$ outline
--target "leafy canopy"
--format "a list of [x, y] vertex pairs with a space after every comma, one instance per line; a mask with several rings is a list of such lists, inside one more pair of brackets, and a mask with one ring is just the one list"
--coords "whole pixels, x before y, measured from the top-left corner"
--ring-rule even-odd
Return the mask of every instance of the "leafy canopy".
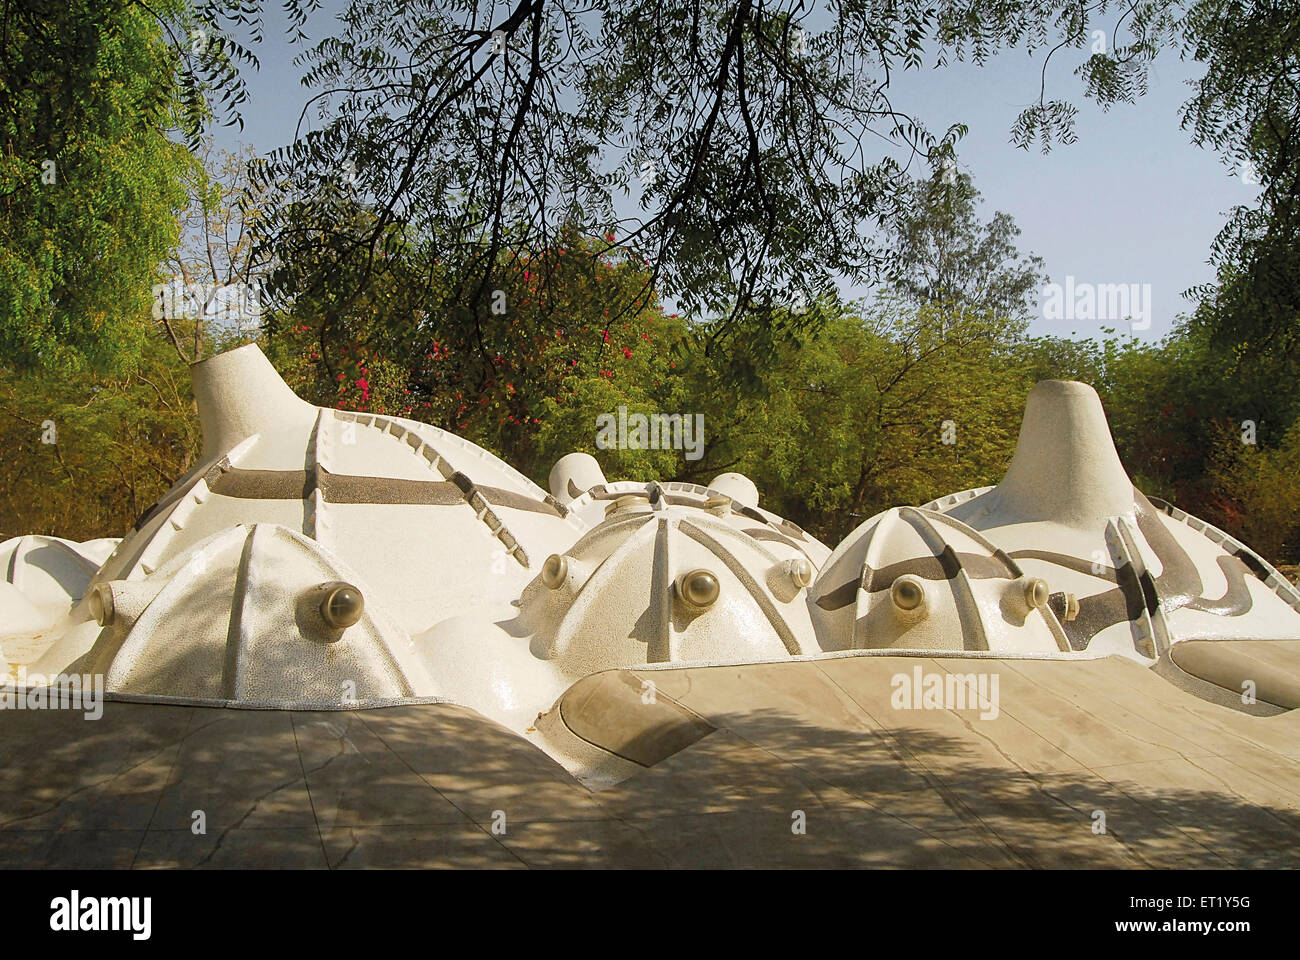
[[176, 213], [186, 199], [181, 180], [191, 161], [188, 151], [165, 134], [174, 114], [174, 60], [157, 19], [135, 3], [88, 0], [5, 4], [4, 30], [0, 34], [0, 361], [24, 369], [87, 366], [106, 372], [138, 360], [148, 326], [155, 269], [177, 239]]

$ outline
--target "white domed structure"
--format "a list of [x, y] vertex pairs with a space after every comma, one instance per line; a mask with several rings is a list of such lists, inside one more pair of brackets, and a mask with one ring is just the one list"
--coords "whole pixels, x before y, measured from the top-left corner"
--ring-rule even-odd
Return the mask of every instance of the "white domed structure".
[[[531, 481], [475, 445], [429, 425], [406, 420], [316, 408], [294, 396], [254, 344], [193, 365], [192, 374], [204, 436], [203, 461], [149, 510], [95, 573], [65, 632], [40, 663], [54, 668], [55, 660], [93, 662], [109, 670], [109, 689], [156, 693], [167, 677], [171, 696], [209, 696], [216, 689], [243, 691], [206, 651], [216, 640], [252, 627], [239, 621], [241, 560], [224, 561], [224, 547], [209, 556], [213, 543], [256, 542], [274, 554], [300, 558], [284, 569], [285, 592], [276, 596], [273, 572], [249, 586], [274, 622], [293, 623], [292, 610], [306, 584], [294, 579], [312, 569], [325, 581], [366, 582], [364, 604], [385, 647], [406, 649], [414, 635], [455, 614], [507, 606], [536, 574], [540, 560], [571, 543], [586, 527]], [[94, 630], [91, 598], [109, 596], [147, 605], [126, 643], [113, 623]], [[157, 642], [169, 646], [168, 661], [193, 660], [191, 667], [174, 670], [107, 668], [120, 655]], [[375, 696], [425, 695], [432, 692], [409, 663], [399, 670], [373, 672]], [[209, 625], [191, 635], [171, 636], [167, 626], [214, 614], [226, 610], [227, 626]], [[286, 681], [276, 696], [300, 700], [306, 686]], [[208, 555], [214, 570], [196, 579], [190, 560]], [[229, 582], [219, 605], [208, 603], [223, 575]], [[184, 570], [187, 575], [167, 590], [169, 581]], [[233, 540], [224, 536], [245, 527]]]
[[[44, 628], [52, 626], [65, 615], [82, 596], [95, 574], [119, 542], [115, 539], [101, 539], [79, 543], [56, 537], [32, 535], [13, 538], [0, 543], [0, 575], [26, 602], [35, 612]], [[21, 632], [27, 628], [21, 627], [16, 613], [0, 625], [0, 634]]]
[[1300, 593], [1258, 555], [1223, 532], [1137, 491], [1121, 465], [1096, 391], [1082, 382], [1046, 381], [1031, 390], [1016, 451], [1002, 484], [957, 493], [916, 508], [896, 508], [872, 517], [851, 534], [824, 565], [808, 597], [821, 649], [961, 650], [1055, 655], [1059, 653], [1118, 654], [1153, 666], [1170, 679], [1214, 700], [1229, 701], [1258, 666], [1250, 654], [1221, 646], [1210, 656], [1202, 644], [1178, 650], [1181, 641], [1284, 640], [1300, 638]]
[[136, 694], [266, 702], [293, 701], [328, 703], [433, 695], [435, 688], [407, 635], [379, 606], [365, 601], [377, 593], [356, 571], [306, 536], [274, 524], [239, 525], [211, 537], [144, 579], [99, 581], [85, 600], [100, 629], [89, 652], [69, 664], [66, 643], [57, 643], [35, 667], [50, 675], [65, 671], [104, 675], [106, 689]]
[[727, 504], [714, 513], [669, 492], [672, 486], [650, 483], [643, 494], [625, 494], [605, 504], [608, 515], [567, 551], [552, 556], [521, 597], [519, 621], [529, 627], [534, 656], [564, 664], [566, 672], [577, 677], [606, 667], [655, 662], [753, 660], [805, 654], [817, 650], [802, 596], [816, 569], [785, 542], [774, 546], [739, 529]]
[[[567, 501], [567, 508], [589, 528], [601, 523], [614, 502], [626, 497], [648, 499], [654, 491], [670, 506], [696, 508], [724, 521], [738, 531], [761, 541], [786, 558], [804, 557], [818, 570], [830, 555], [831, 550], [814, 537], [791, 522], [758, 506], [758, 498], [752, 481], [740, 474], [734, 473], [721, 475], [705, 486], [681, 482], [606, 481], [602, 475], [584, 471], [586, 479], [594, 482]], [[557, 471], [562, 464], [574, 463], [569, 459], [587, 454], [570, 454], [557, 463]], [[578, 488], [566, 475], [568, 493], [572, 494]]]
[[[475, 630], [463, 618], [441, 625], [420, 638], [435, 672], [443, 677], [452, 662], [462, 665], [448, 685], [458, 690], [478, 689], [469, 705], [504, 723], [513, 719], [515, 702], [533, 704], [529, 719], [577, 679], [600, 670], [654, 663], [746, 662], [781, 659], [818, 652], [805, 597], [817, 568], [792, 542], [756, 538], [745, 529], [767, 521], [748, 517], [739, 523], [729, 498], [720, 498], [705, 487], [651, 483], [607, 484], [570, 504], [575, 511], [594, 516], [596, 507], [606, 516], [567, 550], [551, 555], [522, 594], [515, 618], [490, 626], [482, 620]], [[472, 681], [486, 669], [465, 652], [482, 649], [486, 629], [501, 674], [491, 686]]]
[[1017, 564], [971, 528], [937, 513], [904, 506], [884, 512], [863, 523], [835, 550], [808, 596], [822, 650], [902, 648], [906, 649], [996, 651], [1023, 653], [1053, 653], [1070, 648], [1050, 604], [1051, 588], [1043, 579], [1025, 574]]
[[[548, 494], [490, 453], [435, 427], [404, 419], [318, 408], [295, 397], [254, 345], [194, 365], [194, 388], [204, 432], [203, 458], [117, 544], [24, 537], [1, 545], [0, 617], [14, 636], [52, 638], [41, 656], [18, 659], [42, 674], [103, 674], [110, 692], [270, 705], [359, 703], [433, 696], [469, 706], [519, 733], [535, 732], [532, 721], [601, 671], [826, 658], [926, 655], [1070, 659], [1117, 652], [1199, 695], [1226, 705], [1260, 672], [1258, 653], [1205, 642], [1300, 638], [1300, 594], [1258, 556], [1225, 534], [1135, 490], [1120, 464], [1096, 393], [1084, 384], [1047, 382], [1031, 392], [1016, 454], [1001, 484], [882, 512], [864, 523], [834, 550], [761, 505], [756, 485], [742, 474], [723, 474], [708, 483], [607, 481], [594, 456], [572, 453], [554, 465]], [[1288, 674], [1270, 686], [1264, 713], [1300, 705]], [[589, 686], [623, 695], [624, 678]], [[539, 742], [557, 745], [554, 715]], [[597, 704], [580, 724], [605, 723]]]
[[[48, 592], [69, 616], [35, 667], [49, 676], [68, 669], [105, 675], [110, 692], [285, 703], [437, 696], [458, 699], [520, 729], [574, 680], [600, 669], [650, 663], [746, 661], [817, 653], [805, 593], [830, 550], [796, 526], [759, 507], [755, 485], [740, 474], [723, 475], [710, 487], [679, 483], [608, 483], [593, 457], [578, 453], [560, 460], [550, 478], [559, 495], [549, 496], [496, 457], [451, 434], [413, 421], [313, 407], [293, 394], [252, 344], [195, 365], [191, 370], [204, 438], [202, 461], [145, 514], [100, 566], [80, 561], [80, 579]], [[10, 619], [27, 631], [36, 625], [32, 613], [14, 599]], [[355, 618], [330, 625], [332, 596]]]
[[296, 397], [253, 344], [196, 364], [192, 369], [204, 437], [204, 460], [139, 521], [96, 577], [97, 582], [146, 576], [204, 539], [236, 523], [276, 523], [344, 556], [357, 570], [384, 571], [376, 580], [383, 601], [407, 630], [423, 629], [457, 609], [511, 598], [533, 576], [528, 571], [535, 561], [572, 541], [585, 527], [536, 485], [483, 449], [438, 428], [408, 420], [317, 408]]
[[996, 486], [953, 494], [925, 506], [976, 530], [1028, 574], [1045, 579], [1053, 589], [1076, 597], [1078, 615], [1061, 623], [1072, 649], [1116, 653], [1146, 661], [1179, 661], [1173, 647], [1184, 640], [1293, 639], [1300, 636], [1300, 592], [1256, 553], [1221, 531], [1161, 501], [1148, 499], [1133, 485], [1120, 462], [1098, 396], [1090, 385], [1048, 380], [1031, 390], [1015, 455], [1003, 481]]

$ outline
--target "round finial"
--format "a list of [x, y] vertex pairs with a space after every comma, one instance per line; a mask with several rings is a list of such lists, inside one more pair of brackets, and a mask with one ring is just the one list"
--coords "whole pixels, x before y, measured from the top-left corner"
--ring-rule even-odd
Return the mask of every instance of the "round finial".
[[101, 627], [110, 625], [114, 619], [115, 613], [111, 587], [107, 584], [102, 583], [95, 586], [90, 594], [88, 602], [91, 615]]
[[359, 589], [349, 584], [340, 582], [326, 585], [326, 595], [320, 606], [321, 615], [329, 627], [341, 630], [352, 626], [359, 622], [364, 611], [364, 597]]
[[676, 582], [677, 593], [684, 601], [694, 607], [703, 608], [710, 606], [717, 600], [720, 593], [720, 585], [716, 576], [707, 570], [697, 569], [681, 575]]
[[1076, 595], [1069, 592], [1066, 596], [1066, 600], [1065, 621], [1072, 621], [1078, 618], [1080, 607], [1078, 599]]
[[543, 584], [548, 588], [554, 590], [562, 586], [568, 576], [568, 558], [558, 554], [552, 554], [544, 561], [540, 575]]
[[1032, 610], [1044, 607], [1048, 604], [1050, 593], [1047, 583], [1043, 579], [1031, 577], [1026, 580], [1024, 590], [1025, 601]]
[[813, 580], [814, 571], [811, 563], [807, 558], [799, 557], [787, 561], [787, 570], [791, 581], [795, 587], [801, 589], [808, 586]]
[[892, 602], [900, 611], [911, 612], [917, 610], [925, 603], [926, 593], [923, 583], [915, 576], [908, 574], [897, 578], [892, 585], [890, 592]]

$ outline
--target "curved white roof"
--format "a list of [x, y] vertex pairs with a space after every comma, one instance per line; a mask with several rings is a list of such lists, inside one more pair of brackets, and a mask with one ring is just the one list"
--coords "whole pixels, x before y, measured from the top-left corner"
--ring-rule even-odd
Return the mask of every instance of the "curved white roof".
[[[14, 636], [48, 632], [54, 642], [34, 665], [48, 676], [67, 670], [104, 673], [110, 691], [281, 704], [441, 696], [468, 704], [522, 732], [575, 681], [596, 671], [630, 666], [763, 661], [864, 651], [940, 650], [1055, 658], [1114, 652], [1157, 667], [1181, 684], [1168, 653], [1183, 640], [1300, 637], [1300, 594], [1255, 554], [1220, 531], [1136, 492], [1120, 464], [1096, 393], [1084, 384], [1048, 382], [1031, 392], [1015, 457], [1002, 483], [879, 514], [860, 526], [833, 552], [797, 526], [762, 508], [752, 481], [734, 473], [708, 484], [607, 481], [593, 457], [575, 453], [556, 464], [547, 493], [493, 455], [449, 433], [415, 421], [315, 407], [295, 397], [255, 346], [246, 346], [192, 368], [205, 445], [202, 459], [113, 548], [30, 536], [0, 544], [0, 615]], [[1200, 654], [1183, 665], [1214, 675], [1221, 695], [1237, 674]]]

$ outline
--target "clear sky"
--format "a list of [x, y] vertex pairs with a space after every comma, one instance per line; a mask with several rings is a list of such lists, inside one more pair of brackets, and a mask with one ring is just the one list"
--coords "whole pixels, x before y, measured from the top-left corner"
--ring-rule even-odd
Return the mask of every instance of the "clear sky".
[[[1009, 213], [1021, 228], [1020, 249], [1043, 257], [1051, 281], [1064, 285], [1071, 276], [1075, 285], [1138, 284], [1137, 297], [1149, 290], [1150, 326], [1136, 335], [1156, 339], [1168, 332], [1176, 316], [1191, 309], [1181, 292], [1214, 277], [1207, 260], [1211, 244], [1232, 205], [1252, 202], [1257, 189], [1223, 166], [1215, 154], [1195, 147], [1180, 125], [1179, 107], [1192, 93], [1186, 82], [1199, 76], [1200, 67], [1165, 54], [1151, 68], [1149, 93], [1135, 105], [1120, 105], [1106, 112], [1083, 100], [1080, 82], [1071, 73], [1085, 50], [1058, 53], [1048, 73], [1048, 96], [1066, 99], [1079, 106], [1076, 144], [1054, 147], [1050, 154], [1016, 149], [1008, 140], [1017, 113], [1037, 97], [1042, 54], [1008, 53], [979, 68], [968, 64], [896, 74], [890, 94], [896, 108], [915, 114], [936, 132], [955, 122], [967, 123], [970, 132], [958, 147], [958, 164], [983, 194], [985, 219], [996, 209]], [[303, 47], [290, 47], [276, 21], [278, 7], [268, 4], [266, 40], [257, 50], [262, 69], [246, 75], [251, 100], [244, 105], [245, 130], [217, 128], [217, 144], [231, 150], [243, 142], [264, 153], [289, 141], [307, 95], [291, 58]], [[1041, 308], [1031, 333], [1093, 335], [1104, 326], [1128, 326], [1106, 318], [1099, 308], [1091, 317], [1050, 319]], [[309, 23], [308, 35], [319, 38], [331, 26], [322, 14]]]
[[[1166, 56], [1152, 64], [1149, 93], [1133, 105], [1119, 105], [1106, 112], [1081, 98], [1081, 85], [1072, 73], [1075, 62], [1054, 58], [1048, 74], [1048, 94], [1077, 104], [1077, 141], [1043, 155], [1036, 147], [1026, 152], [1009, 143], [1010, 129], [1021, 109], [1036, 99], [1041, 73], [1041, 58], [1014, 52], [992, 60], [983, 69], [962, 63], [937, 71], [912, 72], [896, 85], [895, 106], [917, 112], [934, 131], [962, 121], [971, 129], [958, 148], [958, 164], [983, 194], [986, 217], [993, 209], [1009, 212], [1022, 230], [1019, 246], [1042, 257], [1052, 281], [1063, 284], [1070, 275], [1080, 284], [1151, 284], [1151, 327], [1138, 335], [1157, 338], [1168, 332], [1176, 315], [1192, 309], [1182, 292], [1215, 276], [1208, 260], [1211, 243], [1234, 205], [1252, 202], [1259, 190], [1222, 164], [1215, 153], [1195, 147], [1181, 124], [1180, 107], [1193, 93], [1187, 82], [1200, 76], [1201, 66]], [[1034, 332], [1060, 334], [1096, 332], [1103, 322], [1037, 320]]]

